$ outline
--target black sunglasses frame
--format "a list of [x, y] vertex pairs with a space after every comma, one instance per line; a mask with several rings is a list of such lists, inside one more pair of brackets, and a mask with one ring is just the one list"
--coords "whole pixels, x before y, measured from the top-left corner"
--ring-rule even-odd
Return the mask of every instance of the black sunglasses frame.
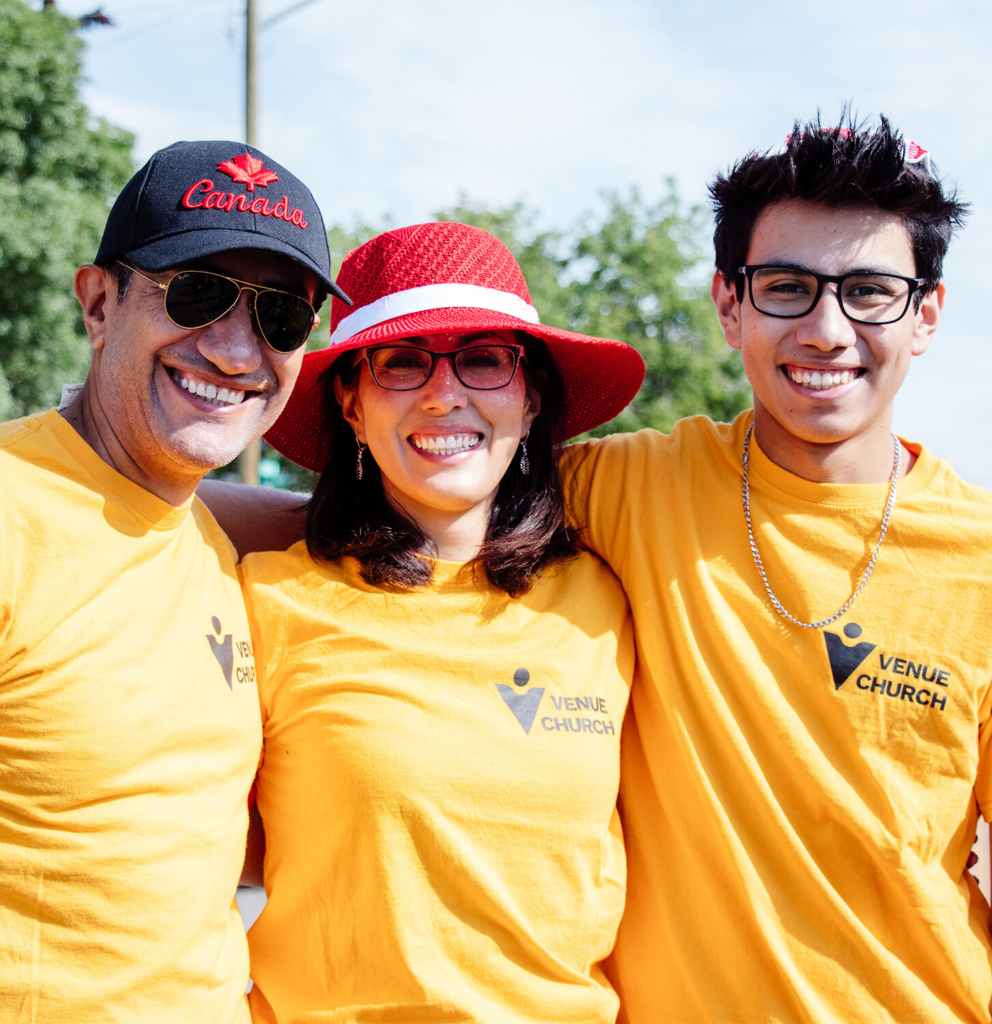
[[[425, 386], [432, 377], [438, 360], [446, 358], [451, 360], [452, 369], [456, 377], [462, 385], [473, 390], [488, 391], [502, 389], [512, 383], [520, 363], [527, 360], [520, 346], [500, 342], [495, 344], [471, 345], [449, 352], [438, 352], [416, 346], [405, 346], [393, 344], [385, 344], [366, 347], [365, 354], [361, 358], [367, 361], [373, 380], [381, 389], [395, 391], [413, 391]], [[431, 360], [427, 375], [421, 383], [409, 388], [397, 388], [382, 384], [376, 376], [371, 356], [374, 352], [393, 348], [406, 349], [426, 353]], [[461, 377], [456, 361], [456, 357], [479, 348], [495, 349], [505, 349], [513, 354], [513, 364], [510, 376], [505, 383], [491, 388], [481, 388], [470, 384]]]
[[[283, 289], [255, 284], [212, 271], [196, 269], [177, 270], [165, 284], [156, 281], [140, 270], [117, 259], [118, 264], [130, 270], [164, 292], [163, 303], [166, 314], [172, 323], [185, 330], [193, 330], [208, 326], [224, 318], [237, 306], [243, 291], [253, 292], [255, 300], [263, 293], [273, 293], [286, 295], [308, 306], [311, 311], [310, 324], [301, 340], [288, 348], [276, 346], [266, 335], [255, 307], [255, 301], [250, 302], [252, 318], [261, 337], [272, 350], [281, 354], [291, 353], [303, 346], [318, 323], [317, 313], [312, 304], [301, 296]], [[196, 325], [182, 324], [173, 317], [168, 308], [168, 291], [173, 282], [182, 274], [198, 274], [229, 281], [237, 286], [237, 294], [229, 307], [217, 316], [205, 323]]]
[[[754, 309], [763, 315], [784, 319], [796, 319], [809, 315], [816, 307], [822, 296], [825, 284], [834, 283], [838, 285], [836, 295], [842, 312], [850, 321], [871, 326], [880, 326], [897, 322], [905, 316], [914, 296], [926, 283], [926, 279], [906, 277], [888, 273], [873, 275], [857, 272], [840, 275], [832, 275], [820, 274], [801, 267], [783, 264], [761, 264], [738, 267], [737, 299], [743, 301], [743, 282], [739, 279], [746, 278], [749, 298]], [[891, 277], [902, 281], [910, 286], [906, 298], [906, 304], [899, 316], [886, 320], [865, 320], [851, 314], [845, 306], [842, 294], [842, 283], [849, 279], [867, 276]], [[775, 270], [791, 271], [815, 278], [817, 282], [817, 289], [808, 309], [802, 313], [774, 313], [760, 309], [755, 302], [753, 292], [753, 277], [758, 270]]]

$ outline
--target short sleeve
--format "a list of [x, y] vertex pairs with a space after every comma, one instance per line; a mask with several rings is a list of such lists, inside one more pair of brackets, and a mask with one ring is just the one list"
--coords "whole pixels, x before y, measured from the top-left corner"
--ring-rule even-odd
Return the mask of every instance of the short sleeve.
[[570, 445], [562, 453], [561, 468], [570, 523], [579, 531], [581, 543], [600, 557], [623, 579], [628, 556], [638, 525], [634, 520], [646, 497], [644, 490], [652, 443], [664, 436], [654, 431], [646, 430], [631, 434], [622, 434]]
[[256, 560], [263, 556], [249, 555], [237, 566], [243, 593], [251, 637], [263, 723], [270, 717], [272, 692], [278, 661], [275, 650], [278, 645], [279, 622], [278, 617], [273, 615], [266, 599], [266, 588], [258, 579]]
[[983, 817], [987, 821], [992, 821], [992, 682], [987, 688], [979, 710], [979, 762], [975, 785], [975, 795]]

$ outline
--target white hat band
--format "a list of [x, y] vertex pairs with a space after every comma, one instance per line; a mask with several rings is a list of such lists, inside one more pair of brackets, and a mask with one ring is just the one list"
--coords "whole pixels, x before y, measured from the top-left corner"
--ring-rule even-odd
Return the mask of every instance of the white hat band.
[[341, 320], [331, 336], [331, 345], [346, 341], [368, 328], [400, 316], [437, 309], [465, 307], [485, 309], [512, 316], [532, 324], [540, 324], [537, 310], [516, 294], [476, 285], [460, 283], [444, 283], [421, 286], [389, 294], [356, 310]]

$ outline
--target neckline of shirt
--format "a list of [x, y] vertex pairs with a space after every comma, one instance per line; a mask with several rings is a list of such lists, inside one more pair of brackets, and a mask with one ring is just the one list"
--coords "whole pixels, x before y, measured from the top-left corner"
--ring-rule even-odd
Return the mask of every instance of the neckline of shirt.
[[98, 454], [66, 420], [53, 408], [38, 418], [42, 426], [50, 431], [66, 453], [93, 481], [100, 492], [113, 496], [153, 529], [164, 530], [174, 529], [185, 522], [195, 497], [191, 496], [182, 506], [174, 506], [127, 478], [102, 459]]
[[[888, 481], [876, 483], [823, 483], [805, 479], [777, 465], [761, 449], [756, 437], [752, 436], [749, 458], [750, 465], [749, 476], [752, 486], [759, 481], [761, 485], [817, 506], [848, 508], [873, 507], [884, 504], [890, 486]], [[939, 460], [922, 445], [900, 437], [901, 444], [917, 458], [913, 468], [897, 482], [897, 504], [920, 493], [930, 485], [939, 468]], [[743, 455], [744, 436], [753, 419], [753, 411], [738, 417], [734, 434], [735, 451], [739, 461]]]
[[361, 578], [359, 562], [352, 557], [346, 556], [337, 563], [347, 584], [378, 593], [409, 593], [413, 594], [443, 591], [476, 591], [488, 588], [480, 583], [480, 578], [472, 567], [472, 563], [466, 563], [442, 560], [432, 560], [432, 579], [428, 584], [405, 591], [394, 591], [369, 584]]
[[441, 560], [434, 560], [431, 586], [436, 589], [477, 589], [479, 581], [471, 563]]

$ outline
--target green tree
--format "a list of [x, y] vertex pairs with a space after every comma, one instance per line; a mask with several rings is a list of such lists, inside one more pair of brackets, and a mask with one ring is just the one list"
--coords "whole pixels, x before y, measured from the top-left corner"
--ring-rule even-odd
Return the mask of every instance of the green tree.
[[61, 382], [83, 379], [90, 354], [80, 312], [71, 291], [75, 266], [94, 257], [111, 202], [133, 172], [132, 135], [103, 121], [94, 122], [79, 97], [83, 43], [77, 35], [78, 22], [52, 8], [37, 12], [20, 0], [0, 0], [0, 295], [0, 419], [36, 410], [57, 400]]
[[578, 238], [570, 266], [575, 276], [568, 286], [570, 327], [583, 333], [616, 338], [637, 347], [646, 363], [645, 383], [627, 410], [594, 433], [602, 434], [648, 426], [667, 431], [683, 416], [701, 413], [726, 421], [750, 404], [751, 396], [738, 354], [726, 345], [709, 294], [708, 260], [704, 258], [705, 212], [696, 206], [684, 213], [672, 188], [658, 204], [645, 205], [635, 190], [626, 201], [612, 194], [606, 218]]
[[543, 322], [587, 334], [619, 339], [639, 349], [648, 368], [644, 385], [628, 409], [593, 433], [598, 435], [650, 426], [667, 431], [682, 416], [700, 413], [727, 420], [750, 403], [750, 392], [737, 354], [726, 346], [709, 298], [704, 259], [706, 222], [704, 210], [696, 206], [684, 212], [671, 184], [668, 195], [655, 205], [645, 204], [635, 190], [625, 199], [615, 194], [608, 195], [606, 212], [597, 220], [590, 214], [580, 226], [567, 233], [535, 230], [536, 215], [519, 204], [492, 211], [464, 200], [437, 215], [439, 220], [462, 221], [489, 230], [507, 244], [520, 263]]

